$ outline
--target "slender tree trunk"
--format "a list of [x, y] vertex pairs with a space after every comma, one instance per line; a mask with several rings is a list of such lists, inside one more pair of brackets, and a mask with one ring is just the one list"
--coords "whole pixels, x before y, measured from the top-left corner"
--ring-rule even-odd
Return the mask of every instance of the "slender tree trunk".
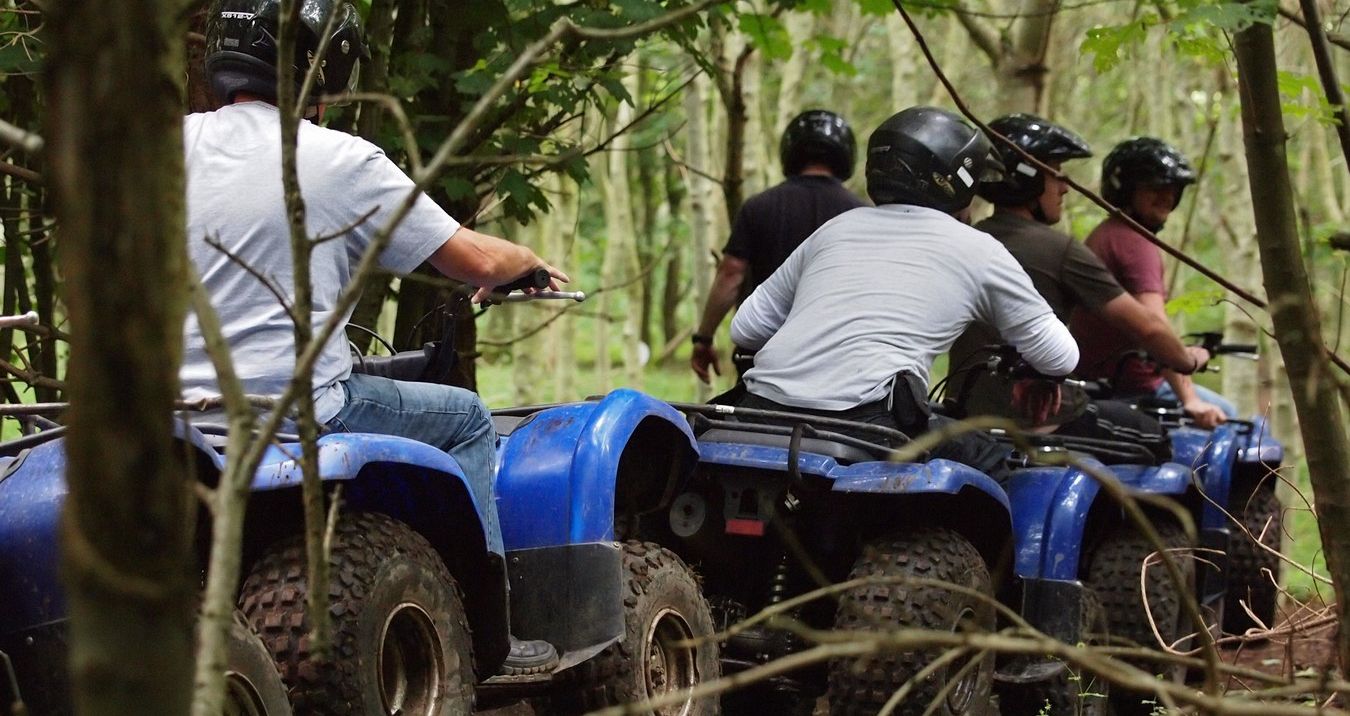
[[[693, 293], [701, 307], [707, 298], [714, 264], [710, 250], [715, 223], [711, 203], [712, 187], [707, 179], [690, 172], [686, 174], [686, 183], [689, 188], [691, 273], [693, 278]], [[706, 107], [707, 80], [700, 76], [691, 85], [685, 96], [685, 106], [688, 123], [685, 134], [687, 139], [686, 162], [695, 167], [706, 167], [709, 152]], [[710, 397], [709, 389], [700, 381], [694, 379], [699, 399]]]
[[[555, 397], [560, 400], [569, 400], [577, 397], [575, 336], [579, 319], [569, 316], [564, 316], [555, 322], [557, 339], [556, 358], [554, 377]], [[559, 215], [559, 223], [561, 230], [558, 235], [559, 247], [554, 255], [568, 267], [578, 266], [577, 225], [580, 208], [580, 192], [577, 183], [570, 178], [559, 178], [560, 198], [556, 204]]]
[[[1289, 179], [1285, 145], [1285, 131], [1278, 89], [1272, 29], [1268, 24], [1257, 23], [1235, 35], [1244, 134], [1262, 264], [1276, 334], [1288, 371], [1295, 405], [1303, 432], [1311, 482], [1319, 514], [1319, 527], [1327, 563], [1337, 593], [1337, 615], [1342, 623], [1350, 623], [1350, 604], [1344, 591], [1350, 583], [1350, 481], [1350, 441], [1347, 436], [1341, 393], [1333, 388], [1333, 368], [1326, 360], [1318, 314], [1299, 247], [1296, 215]], [[1350, 631], [1341, 630], [1339, 637], [1340, 664], [1350, 664]]]
[[791, 12], [787, 14], [785, 25], [793, 44], [794, 49], [790, 58], [781, 65], [779, 93], [778, 91], [776, 117], [770, 138], [771, 146], [774, 139], [781, 136], [789, 121], [795, 116], [809, 107], [803, 104], [801, 94], [802, 82], [811, 54], [806, 50], [805, 41], [811, 37], [816, 21], [815, 14], [808, 12]]
[[[683, 248], [683, 242], [674, 242], [666, 263], [662, 299], [662, 325], [664, 338], [667, 343], [673, 342], [681, 332], [682, 326], [679, 316], [681, 300], [685, 294], [682, 269], [686, 254]], [[673, 218], [682, 214], [681, 210], [686, 189], [685, 184], [679, 180], [674, 162], [666, 162], [664, 172], [665, 200], [662, 207], [671, 233], [674, 231]]]
[[[630, 135], [626, 133], [616, 137], [606, 157], [606, 168], [601, 173], [607, 236], [607, 243], [602, 270], [602, 284], [608, 289], [599, 302], [602, 326], [608, 324], [609, 316], [622, 317], [620, 321], [625, 384], [640, 385], [643, 362], [640, 355], [638, 322], [642, 297], [641, 281], [636, 281], [640, 270], [634, 247], [635, 228], [632, 212], [632, 198], [629, 190], [627, 160], [631, 143]], [[632, 105], [621, 102], [611, 123], [611, 132], [632, 122], [634, 109]], [[636, 76], [631, 74], [622, 80], [631, 95], [636, 95]], [[608, 344], [601, 341], [600, 346], [608, 356]], [[606, 379], [603, 386], [606, 390], [612, 387]]]
[[1048, 101], [1046, 90], [1050, 70], [1046, 62], [1052, 34], [1055, 12], [1060, 4], [1059, 0], [1033, 0], [1027, 4], [1030, 12], [1019, 20], [1013, 32], [1015, 40], [998, 61], [1000, 106], [1001, 110], [1044, 114]]
[[193, 591], [190, 551], [192, 493], [172, 441], [171, 420], [181, 354], [185, 276], [182, 124], [184, 57], [178, 4], [161, 0], [67, 0], [46, 6], [48, 53], [46, 72], [48, 171], [62, 232], [61, 249], [73, 335], [68, 377], [70, 396], [67, 481], [69, 489], [62, 522], [62, 567], [71, 622], [71, 668], [76, 708], [80, 714], [183, 714], [188, 710], [193, 666]]

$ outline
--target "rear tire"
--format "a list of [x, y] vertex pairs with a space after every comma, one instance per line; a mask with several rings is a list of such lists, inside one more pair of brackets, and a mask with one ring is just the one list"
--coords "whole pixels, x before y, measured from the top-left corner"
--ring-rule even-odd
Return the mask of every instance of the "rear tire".
[[[705, 638], [716, 632], [709, 607], [693, 574], [678, 556], [654, 543], [631, 541], [623, 543], [625, 633], [623, 639], [592, 658], [558, 675], [561, 683], [545, 709], [555, 714], [579, 714], [619, 704], [639, 703], [655, 697], [717, 679], [720, 673], [718, 644]], [[654, 711], [659, 716], [712, 716], [720, 712], [716, 696], [680, 702]], [[693, 647], [679, 646], [679, 642], [692, 639], [704, 639]]]
[[[885, 628], [922, 628], [945, 631], [968, 630], [994, 632], [996, 618], [990, 602], [935, 586], [890, 583], [858, 587], [841, 596], [835, 628], [850, 631], [872, 631]], [[984, 559], [967, 539], [950, 528], [921, 528], [869, 542], [856, 562], [848, 579], [909, 577], [935, 579], [965, 586], [992, 597], [991, 580]], [[880, 710], [896, 691], [943, 652], [939, 648], [914, 652], [884, 652], [860, 659], [831, 661], [829, 669], [829, 712], [837, 716], [872, 716]], [[946, 692], [934, 714], [945, 716], [985, 714], [990, 704], [994, 655], [989, 652]], [[955, 677], [969, 664], [969, 660], [950, 663], [922, 681], [893, 713], [903, 716], [922, 714]]]
[[439, 556], [424, 538], [399, 521], [375, 512], [345, 515], [338, 520], [331, 552], [330, 612], [333, 654], [322, 662], [310, 652], [307, 607], [307, 568], [303, 537], [290, 538], [268, 549], [245, 580], [240, 599], [241, 607], [275, 659], [290, 693], [294, 713], [333, 716], [430, 716], [472, 712], [474, 680], [469, 629], [458, 587]]
[[[1230, 500], [1230, 512], [1252, 536], [1235, 529], [1229, 545], [1229, 573], [1224, 608], [1224, 632], [1241, 635], [1249, 629], [1258, 629], [1262, 627], [1243, 609], [1243, 602], [1267, 628], [1274, 626], [1278, 593], [1276, 585], [1280, 575], [1280, 558], [1260, 545], [1264, 545], [1276, 552], [1280, 552], [1283, 533], [1283, 507], [1270, 481], [1235, 485]], [[1259, 537], [1260, 544], [1254, 540]]]
[[[1116, 527], [1091, 554], [1086, 582], [1097, 594], [1105, 611], [1111, 636], [1156, 649], [1160, 648], [1149, 620], [1150, 611], [1162, 637], [1169, 645], [1191, 630], [1184, 628], [1183, 600], [1194, 599], [1194, 563], [1188, 555], [1172, 551], [1187, 585], [1186, 591], [1178, 589], [1170, 578], [1164, 565], [1157, 561], [1151, 562], [1146, 574], [1148, 612], [1140, 588], [1144, 560], [1157, 550], [1130, 524], [1126, 523]], [[1112, 702], [1118, 714], [1152, 714], [1155, 699], [1152, 694], [1128, 692], [1118, 687], [1112, 691]], [[1162, 542], [1170, 551], [1192, 547], [1179, 524], [1159, 522], [1156, 527]], [[1177, 681], [1184, 679], [1184, 668], [1174, 667], [1161, 675]], [[1139, 664], [1143, 669], [1153, 668], [1153, 664]]]

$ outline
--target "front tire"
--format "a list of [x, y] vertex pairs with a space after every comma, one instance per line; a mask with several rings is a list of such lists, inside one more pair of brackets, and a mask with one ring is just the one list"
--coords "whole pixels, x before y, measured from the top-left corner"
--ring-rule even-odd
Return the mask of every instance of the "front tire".
[[270, 548], [257, 563], [243, 584], [240, 605], [278, 664], [296, 713], [335, 716], [434, 716], [472, 712], [474, 680], [469, 629], [458, 587], [444, 564], [427, 540], [400, 522], [382, 514], [360, 513], [340, 517], [333, 539], [329, 590], [333, 650], [329, 659], [321, 662], [309, 649], [310, 621], [306, 613], [307, 571], [303, 537], [292, 538]]
[[[841, 596], [835, 628], [850, 631], [873, 631], [883, 628], [922, 628], [945, 631], [995, 631], [995, 615], [990, 601], [939, 587], [892, 582], [858, 587]], [[992, 585], [987, 566], [978, 551], [965, 537], [950, 529], [924, 528], [879, 539], [867, 544], [848, 578], [925, 578], [955, 583], [992, 597]], [[835, 660], [829, 666], [829, 691], [830, 713], [839, 716], [871, 716], [877, 713], [898, 689], [943, 653], [939, 648], [912, 652], [885, 652], [855, 660]], [[924, 714], [932, 702], [940, 702], [934, 714], [949, 716], [984, 714], [989, 707], [995, 654], [989, 652], [973, 665], [966, 659], [951, 663], [925, 678], [893, 712], [902, 716]], [[959, 681], [947, 688], [959, 674]]]
[[1240, 487], [1235, 485], [1230, 501], [1230, 511], [1251, 535], [1235, 530], [1230, 542], [1228, 583], [1225, 599], [1223, 628], [1225, 632], [1241, 635], [1250, 629], [1259, 629], [1263, 626], [1249, 616], [1242, 603], [1268, 628], [1274, 628], [1278, 593], [1276, 585], [1280, 572], [1280, 559], [1276, 553], [1280, 551], [1283, 532], [1283, 507], [1275, 492], [1274, 484], [1253, 482]]
[[[1150, 648], [1159, 648], [1149, 617], [1150, 612], [1163, 640], [1171, 645], [1188, 631], [1183, 609], [1184, 600], [1194, 600], [1194, 564], [1189, 555], [1180, 553], [1192, 546], [1183, 529], [1175, 523], [1161, 522], [1155, 525], [1162, 542], [1177, 562], [1187, 587], [1181, 590], [1170, 578], [1164, 564], [1151, 560], [1145, 576], [1148, 611], [1145, 607], [1145, 593], [1141, 593], [1141, 573], [1146, 559], [1157, 550], [1128, 522], [1117, 526], [1092, 553], [1087, 571], [1087, 582], [1101, 600], [1111, 635]], [[1154, 695], [1114, 688], [1111, 701], [1119, 714], [1152, 714], [1154, 704]], [[1185, 678], [1184, 667], [1172, 667], [1162, 675], [1177, 682]], [[1143, 668], [1151, 668], [1153, 664], [1139, 664]]]
[[[615, 705], [637, 703], [719, 678], [720, 672], [718, 644], [707, 639], [715, 630], [709, 607], [693, 574], [678, 556], [654, 543], [630, 541], [623, 543], [625, 633], [622, 640], [559, 676], [563, 684], [550, 700], [547, 710], [557, 714], [578, 714]], [[717, 697], [708, 697], [659, 708], [654, 712], [659, 716], [710, 716], [718, 713]], [[693, 648], [679, 642], [701, 639]]]
[[253, 631], [242, 612], [235, 610], [233, 620], [230, 626], [226, 648], [226, 691], [224, 716], [292, 716], [286, 689], [271, 654], [257, 634]]

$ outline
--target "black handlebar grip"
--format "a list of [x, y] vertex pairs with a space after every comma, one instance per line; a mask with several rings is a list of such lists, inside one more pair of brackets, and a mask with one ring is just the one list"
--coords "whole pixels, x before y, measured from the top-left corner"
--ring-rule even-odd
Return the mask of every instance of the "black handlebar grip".
[[547, 288], [552, 278], [548, 270], [542, 267], [533, 270], [521, 277], [507, 284], [499, 286], [494, 289], [494, 293], [506, 294], [512, 291], [530, 288], [539, 289]]
[[1254, 344], [1233, 344], [1226, 343], [1217, 345], [1212, 351], [1216, 354], [1235, 353], [1248, 353], [1255, 354], [1259, 352], [1258, 346]]

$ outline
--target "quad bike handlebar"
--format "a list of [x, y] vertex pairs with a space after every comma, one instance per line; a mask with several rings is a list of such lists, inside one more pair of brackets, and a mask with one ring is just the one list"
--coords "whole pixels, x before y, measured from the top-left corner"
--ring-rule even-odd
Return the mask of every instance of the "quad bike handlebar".
[[[353, 366], [353, 372], [390, 378], [397, 380], [438, 383], [447, 383], [455, 362], [454, 349], [454, 335], [455, 317], [452, 311], [447, 311], [445, 333], [440, 341], [430, 341], [415, 349], [397, 352], [391, 355], [370, 357], [357, 356]], [[542, 290], [550, 285], [552, 278], [547, 269], [541, 267], [533, 270], [516, 280], [498, 287], [483, 302], [484, 306], [507, 303], [519, 303], [542, 300], [565, 300], [582, 302], [587, 298], [584, 292]]]

